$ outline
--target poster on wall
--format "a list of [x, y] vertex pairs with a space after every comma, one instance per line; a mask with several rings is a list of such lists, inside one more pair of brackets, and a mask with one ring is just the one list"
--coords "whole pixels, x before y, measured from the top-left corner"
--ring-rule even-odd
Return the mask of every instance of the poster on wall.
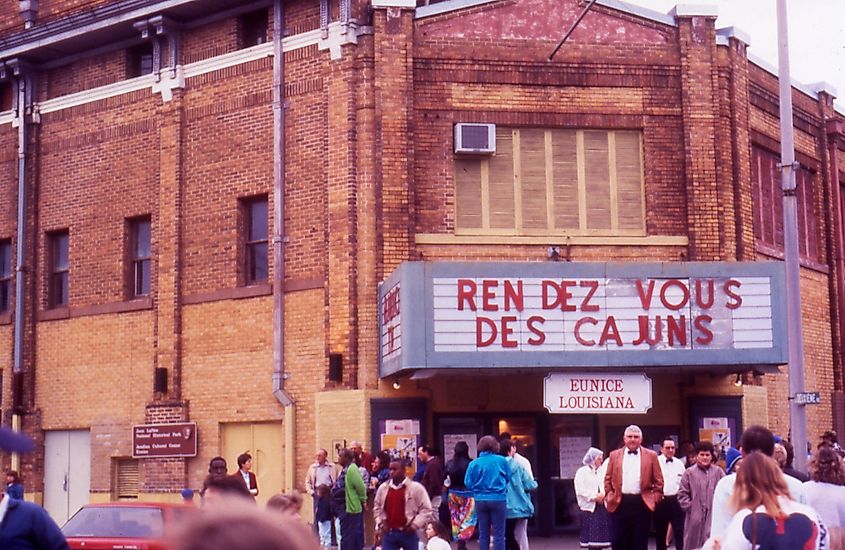
[[417, 456], [418, 438], [420, 431], [420, 422], [416, 419], [386, 419], [380, 426], [380, 437], [381, 449], [387, 452], [392, 459], [404, 460], [408, 465], [409, 475], [413, 475], [417, 467]]
[[589, 437], [559, 437], [559, 457], [560, 479], [573, 479], [577, 470], [583, 465], [582, 460], [587, 451], [592, 445], [592, 439]]
[[705, 417], [701, 419], [699, 430], [699, 440], [711, 442], [714, 446], [718, 462], [721, 466], [724, 462], [727, 449], [733, 445], [732, 437], [734, 420], [726, 417]]
[[391, 435], [418, 435], [420, 432], [420, 424], [418, 420], [404, 419], [398, 420], [389, 419], [385, 421], [385, 433]]
[[458, 442], [463, 441], [469, 446], [469, 455], [470, 459], [475, 459], [477, 456], [477, 435], [473, 433], [474, 434], [443, 434], [443, 453], [444, 461], [450, 461], [454, 456], [454, 450], [455, 446]]
[[417, 468], [417, 436], [415, 435], [381, 434], [381, 449], [387, 452], [392, 460], [403, 460], [408, 466], [408, 475], [413, 476]]

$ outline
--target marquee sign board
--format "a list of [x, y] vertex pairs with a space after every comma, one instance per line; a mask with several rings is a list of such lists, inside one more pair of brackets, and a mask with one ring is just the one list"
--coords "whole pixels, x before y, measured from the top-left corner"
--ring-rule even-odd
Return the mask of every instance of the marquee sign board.
[[381, 376], [385, 376], [407, 369], [444, 368], [627, 367], [705, 365], [776, 365], [786, 363], [785, 308], [781, 262], [558, 263], [492, 263], [408, 262], [401, 265], [380, 288]]

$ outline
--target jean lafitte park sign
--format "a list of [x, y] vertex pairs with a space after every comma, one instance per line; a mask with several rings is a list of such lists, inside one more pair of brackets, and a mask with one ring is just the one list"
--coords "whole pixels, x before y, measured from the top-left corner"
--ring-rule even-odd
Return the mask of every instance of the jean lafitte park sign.
[[382, 376], [424, 369], [542, 369], [549, 372], [588, 367], [639, 370], [643, 367], [673, 367], [747, 364], [769, 366], [786, 362], [785, 310], [782, 263], [774, 262], [565, 263], [561, 262], [483, 263], [461, 262], [404, 262], [380, 287], [380, 371]]

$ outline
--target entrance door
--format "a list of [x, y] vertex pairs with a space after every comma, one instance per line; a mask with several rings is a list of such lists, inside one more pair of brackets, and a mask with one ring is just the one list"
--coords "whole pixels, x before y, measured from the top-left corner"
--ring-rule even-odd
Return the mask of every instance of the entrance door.
[[270, 422], [266, 423], [235, 423], [222, 425], [222, 455], [226, 459], [230, 472], [235, 472], [237, 468], [237, 457], [247, 451], [252, 457], [252, 471], [256, 476], [259, 489], [259, 495], [256, 500], [263, 505], [273, 495], [283, 490], [283, 432], [282, 423]]
[[91, 465], [90, 460], [90, 430], [74, 430], [72, 431], [49, 431], [45, 433], [45, 458], [44, 507], [60, 526], [83, 505], [89, 503]]
[[551, 498], [552, 517], [551, 526], [553, 530], [571, 531], [580, 527], [580, 513], [574, 489], [574, 473], [580, 467], [583, 456], [591, 446], [597, 445], [596, 418], [591, 416], [569, 415], [550, 415], [549, 443], [550, 459], [550, 480], [552, 487]]

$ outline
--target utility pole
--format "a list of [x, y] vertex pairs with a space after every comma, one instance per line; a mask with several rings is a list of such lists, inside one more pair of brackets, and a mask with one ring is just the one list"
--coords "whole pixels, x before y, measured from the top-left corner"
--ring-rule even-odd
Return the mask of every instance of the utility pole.
[[790, 419], [790, 438], [795, 450], [795, 467], [799, 470], [806, 470], [807, 445], [807, 433], [806, 412], [803, 404], [799, 404], [795, 398], [796, 394], [804, 391], [804, 353], [803, 346], [797, 211], [796, 180], [795, 171], [797, 167], [794, 154], [792, 93], [789, 60], [786, 0], [777, 0], [778, 42], [778, 65], [781, 149], [781, 182], [783, 193], [783, 212], [784, 254], [786, 279], [788, 342], [788, 364]]

